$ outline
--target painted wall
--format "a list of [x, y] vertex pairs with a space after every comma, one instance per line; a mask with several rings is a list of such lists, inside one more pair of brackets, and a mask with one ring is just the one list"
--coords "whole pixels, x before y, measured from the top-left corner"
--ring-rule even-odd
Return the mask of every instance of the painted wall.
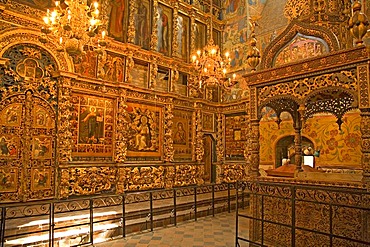
[[[356, 168], [361, 166], [361, 143], [360, 122], [361, 118], [358, 111], [353, 111], [346, 114], [343, 118], [343, 123], [339, 131], [335, 116], [325, 115], [316, 116], [307, 120], [302, 131], [302, 135], [310, 139], [315, 144], [314, 148], [321, 151], [320, 156], [315, 159], [315, 166], [328, 167], [345, 167]], [[277, 120], [275, 113], [270, 112], [261, 119], [260, 126], [260, 156], [261, 164], [265, 169], [273, 168], [275, 163], [275, 146], [278, 140], [285, 136], [294, 135], [293, 122], [288, 114], [282, 116], [282, 121], [279, 127], [275, 120]]]

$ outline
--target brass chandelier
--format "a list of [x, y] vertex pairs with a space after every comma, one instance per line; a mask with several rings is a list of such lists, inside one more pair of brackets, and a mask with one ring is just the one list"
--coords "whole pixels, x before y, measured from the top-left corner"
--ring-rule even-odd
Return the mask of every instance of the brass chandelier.
[[227, 70], [230, 66], [230, 62], [231, 60], [229, 52], [225, 52], [225, 57], [222, 57], [221, 52], [219, 46], [215, 44], [212, 36], [213, 24], [213, 10], [212, 0], [210, 4], [211, 22], [210, 29], [211, 31], [210, 38], [207, 44], [203, 49], [203, 51], [199, 50], [192, 56], [191, 60], [198, 73], [199, 88], [206, 87], [215, 87], [219, 86], [224, 89], [229, 89], [237, 83], [235, 74], [233, 74], [232, 78], [227, 78]]
[[87, 0], [69, 0], [64, 2], [63, 7], [60, 1], [55, 1], [55, 7], [51, 12], [48, 8], [47, 13], [43, 18], [45, 25], [41, 30], [43, 34], [40, 39], [41, 42], [46, 43], [53, 35], [53, 38], [58, 40], [59, 47], [58, 51], [64, 51], [72, 57], [80, 55], [84, 50], [84, 45], [90, 45], [98, 50], [106, 46], [105, 35], [105, 31], [102, 31], [99, 35], [99, 28], [102, 24], [102, 22], [99, 18], [99, 5], [97, 1], [88, 6], [87, 4]]

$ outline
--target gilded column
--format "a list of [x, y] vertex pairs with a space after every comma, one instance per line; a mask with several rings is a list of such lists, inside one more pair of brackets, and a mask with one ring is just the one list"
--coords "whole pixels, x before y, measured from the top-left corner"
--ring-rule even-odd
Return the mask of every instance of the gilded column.
[[58, 133], [57, 137], [58, 139], [57, 144], [58, 166], [58, 180], [59, 178], [57, 189], [58, 189], [57, 194], [59, 198], [67, 198], [69, 195], [70, 179], [69, 172], [68, 168], [62, 169], [61, 166], [67, 166], [68, 162], [72, 161], [72, 124], [71, 126], [72, 108], [71, 97], [72, 93], [71, 78], [59, 77], [58, 80], [59, 87], [58, 106]]
[[252, 177], [257, 177], [259, 174], [259, 164], [260, 160], [259, 149], [260, 148], [259, 141], [259, 124], [258, 113], [257, 92], [257, 88], [251, 86], [250, 91], [250, 102], [249, 106], [250, 120], [249, 142], [249, 158], [250, 166], [249, 175]]
[[133, 52], [131, 51], [129, 51], [126, 58], [125, 76], [125, 82], [130, 83], [132, 82], [132, 79], [131, 72], [134, 67], [135, 63], [133, 57]]
[[202, 129], [202, 114], [200, 109], [197, 109], [196, 112], [196, 125], [195, 123], [196, 129], [196, 135], [195, 148], [196, 160], [197, 162], [201, 162], [203, 160], [204, 152], [203, 134]]
[[138, 1], [129, 1], [129, 19], [127, 37], [127, 41], [130, 43], [135, 43], [135, 37], [136, 33], [135, 24], [135, 17], [137, 14], [137, 8], [136, 3]]
[[224, 160], [224, 151], [225, 153], [224, 146], [224, 123], [225, 123], [224, 119], [224, 115], [220, 113], [218, 113], [217, 118], [217, 126], [216, 141], [217, 143], [216, 148], [217, 162], [218, 162], [222, 163]]
[[30, 197], [29, 193], [30, 183], [30, 177], [32, 165], [31, 161], [32, 139], [31, 135], [32, 121], [32, 117], [33, 91], [27, 90], [25, 97], [25, 110], [23, 114], [25, 118], [24, 125], [24, 130], [23, 134], [24, 134], [21, 138], [22, 145], [23, 149], [22, 172], [22, 193], [21, 200], [26, 202]]
[[126, 159], [127, 153], [127, 146], [128, 138], [127, 140], [128, 132], [127, 134], [128, 128], [128, 124], [126, 114], [127, 116], [126, 94], [126, 90], [122, 89], [121, 88], [120, 94], [118, 99], [117, 110], [116, 130], [115, 153], [114, 158], [115, 156], [115, 162], [118, 163], [124, 163]]
[[170, 99], [171, 101], [170, 103], [165, 105], [164, 118], [164, 158], [165, 162], [172, 162], [174, 161], [174, 157], [173, 136], [172, 128], [173, 124], [173, 106], [172, 99]]
[[159, 15], [158, 14], [158, 0], [153, 0], [153, 15], [154, 13], [152, 28], [153, 26], [151, 37], [151, 46], [150, 44], [151, 50], [155, 51], [157, 50], [158, 40], [157, 32], [158, 24]]
[[294, 122], [295, 137], [294, 135], [295, 151], [295, 162], [296, 168], [298, 172], [302, 171], [302, 133], [301, 135], [302, 129], [302, 124], [304, 111], [304, 107], [303, 105], [299, 107], [299, 108], [294, 119], [295, 123]]
[[192, 30], [190, 31], [192, 31], [190, 37], [190, 54], [194, 54], [196, 52], [195, 49], [195, 41], [196, 43], [195, 37], [196, 29], [197, 29], [195, 21], [195, 10], [193, 10], [191, 15], [190, 18], [190, 25]]
[[178, 1], [175, 1], [174, 3], [173, 16], [173, 33], [172, 52], [172, 56], [177, 57], [181, 57], [181, 54], [179, 54], [178, 47], [179, 46], [177, 37], [178, 37], [179, 30], [178, 15]]

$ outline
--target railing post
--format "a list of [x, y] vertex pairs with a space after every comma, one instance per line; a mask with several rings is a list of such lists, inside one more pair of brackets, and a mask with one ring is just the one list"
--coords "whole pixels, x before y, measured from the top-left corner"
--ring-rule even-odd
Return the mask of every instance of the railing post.
[[126, 236], [126, 220], [125, 205], [125, 195], [122, 195], [122, 229], [123, 233], [122, 234], [124, 239]]
[[4, 247], [5, 230], [6, 211], [6, 209], [7, 208], [3, 207], [1, 209], [1, 216], [0, 233], [0, 246], [3, 247]]
[[[230, 187], [230, 183], [228, 183], [228, 213], [232, 212], [231, 211], [231, 198]], [[236, 201], [236, 204], [238, 204], [238, 201]]]
[[150, 223], [151, 231], [153, 231], [153, 196], [151, 191], [150, 193]]
[[91, 199], [89, 200], [90, 218], [90, 241], [92, 245], [94, 244], [93, 237], [94, 233], [93, 226], [94, 222], [93, 215], [93, 199]]
[[212, 184], [212, 214], [214, 218], [215, 215], [215, 186], [216, 185]]
[[196, 222], [197, 220], [197, 188], [195, 185], [194, 190], [194, 218]]
[[238, 205], [238, 184], [237, 182], [235, 186], [236, 188], [236, 226], [235, 230], [236, 228], [236, 232], [235, 245], [236, 247], [239, 246], [238, 239], [238, 234], [239, 228], [238, 223], [239, 225], [238, 219], [239, 215], [238, 210], [239, 210]]
[[174, 206], [174, 224], [176, 227], [177, 223], [177, 203], [176, 199], [177, 201], [176, 189], [173, 189], [174, 198], [173, 196], [173, 198], [174, 202], [173, 200]]
[[49, 211], [50, 209], [49, 222], [49, 246], [53, 247], [54, 245], [54, 202], [52, 202], [50, 203], [50, 207]]

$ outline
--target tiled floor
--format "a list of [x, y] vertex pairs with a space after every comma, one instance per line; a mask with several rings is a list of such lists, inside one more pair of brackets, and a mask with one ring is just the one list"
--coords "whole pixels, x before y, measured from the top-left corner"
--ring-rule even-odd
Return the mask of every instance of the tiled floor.
[[[151, 232], [129, 235], [123, 239], [113, 240], [108, 242], [96, 244], [93, 246], [100, 247], [209, 247], [231, 247], [235, 246], [235, 231], [236, 227], [235, 223], [236, 217], [236, 212], [229, 213], [224, 213], [218, 214], [214, 217], [210, 216], [200, 218], [196, 221], [183, 222], [175, 226], [167, 226], [169, 227], [155, 229]], [[248, 230], [247, 224], [239, 224], [239, 232], [245, 235]]]

